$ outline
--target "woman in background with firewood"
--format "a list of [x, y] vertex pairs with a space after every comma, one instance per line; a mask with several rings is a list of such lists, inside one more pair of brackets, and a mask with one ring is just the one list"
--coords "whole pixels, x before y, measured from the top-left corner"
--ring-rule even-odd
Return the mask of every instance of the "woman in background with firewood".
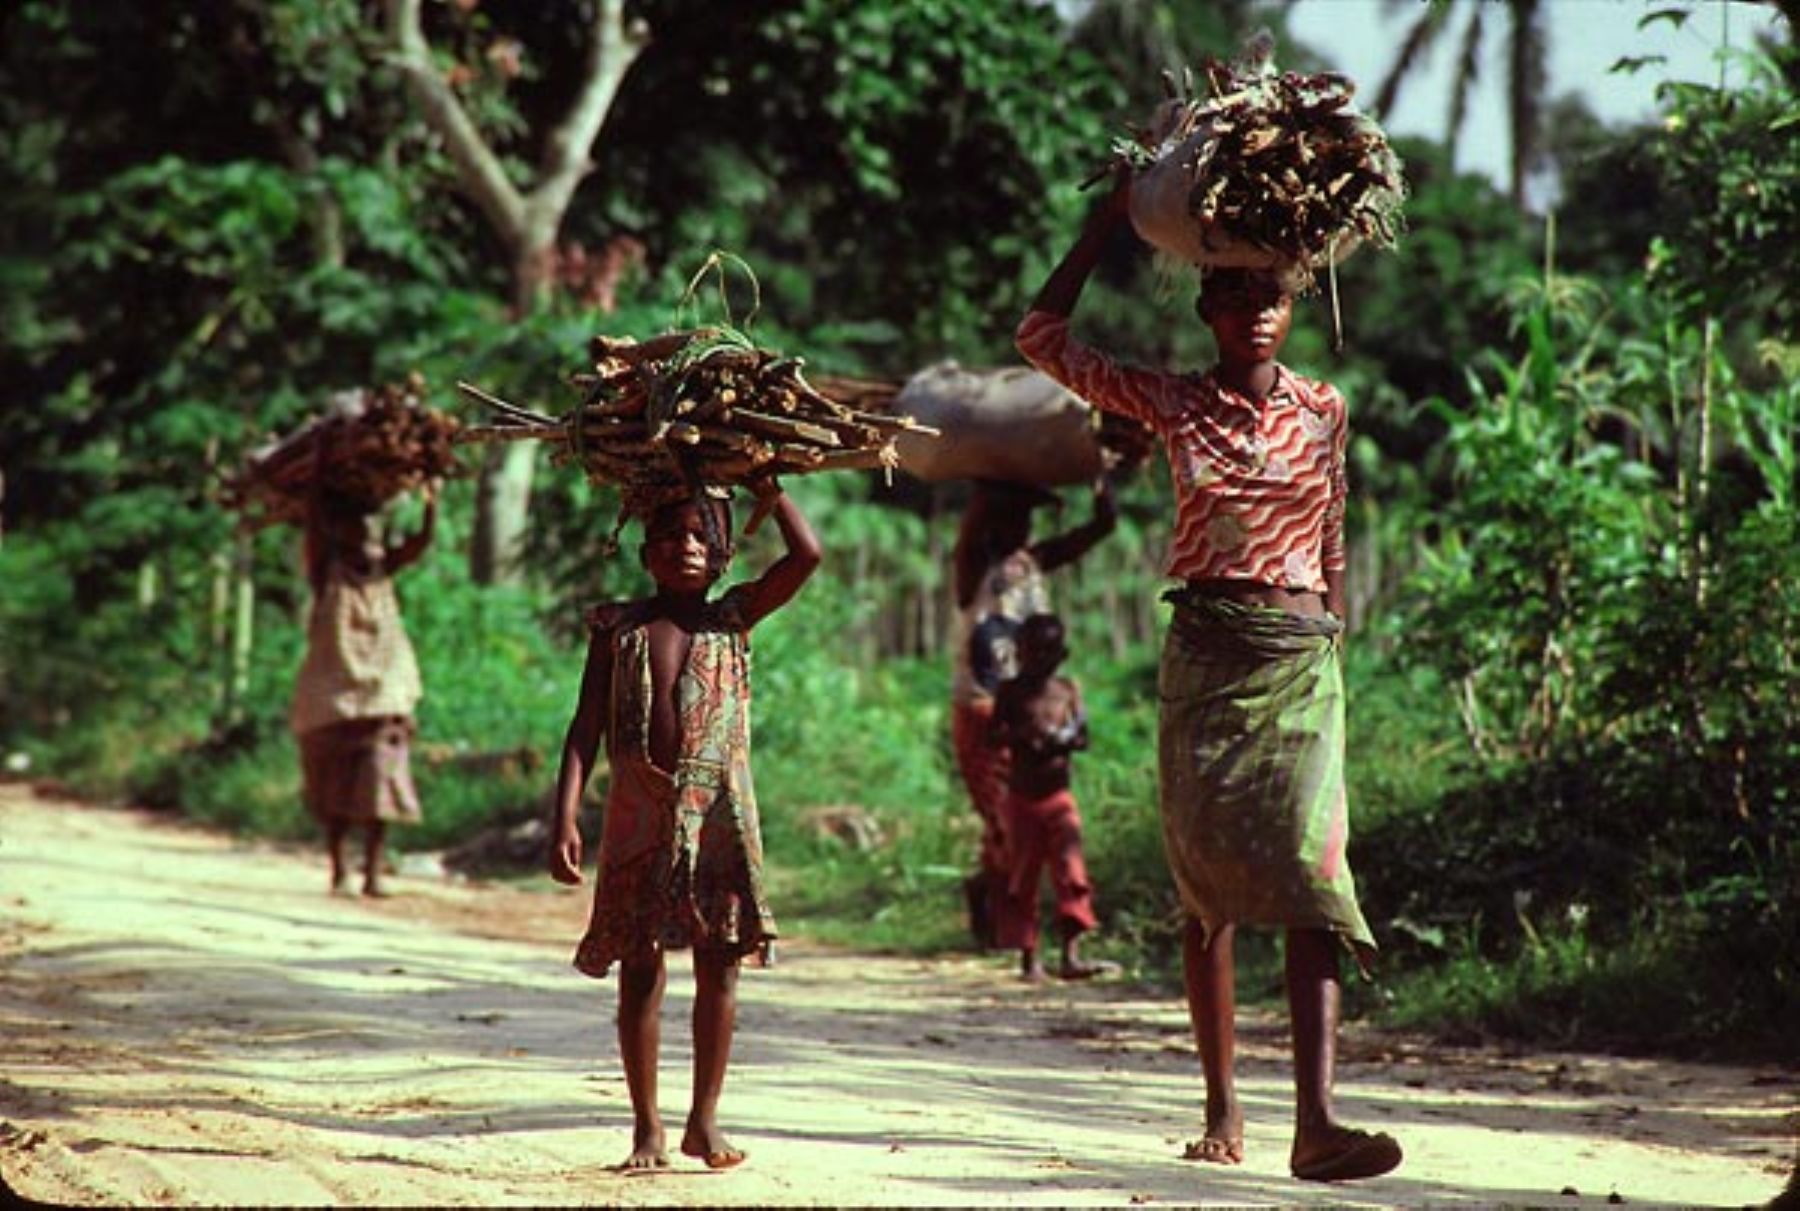
[[1335, 388], [1294, 374], [1275, 360], [1291, 326], [1292, 293], [1278, 273], [1217, 269], [1204, 278], [1198, 313], [1215, 335], [1219, 362], [1204, 376], [1125, 366], [1070, 336], [1070, 315], [1103, 249], [1130, 213], [1131, 177], [1125, 174], [1049, 278], [1018, 330], [1017, 344], [1028, 360], [1094, 405], [1146, 423], [1163, 438], [1178, 498], [1167, 572], [1183, 585], [1166, 596], [1175, 608], [1160, 669], [1159, 752], [1161, 810], [1168, 859], [1187, 915], [1184, 949], [1187, 998], [1206, 1080], [1205, 1131], [1187, 1150], [1188, 1159], [1235, 1165], [1243, 1159], [1243, 1117], [1234, 1082], [1234, 931], [1239, 922], [1286, 928], [1286, 981], [1295, 1059], [1296, 1119], [1289, 1169], [1301, 1179], [1332, 1181], [1374, 1177], [1399, 1165], [1402, 1149], [1392, 1137], [1339, 1125], [1330, 1109], [1339, 1000], [1338, 950], [1349, 948], [1364, 965], [1374, 949], [1347, 862], [1348, 819], [1344, 783], [1344, 699], [1339, 654], [1343, 616], [1346, 405]]
[[738, 1165], [747, 1155], [725, 1137], [715, 1117], [734, 1036], [739, 964], [770, 961], [777, 928], [764, 896], [760, 830], [750, 771], [749, 633], [756, 624], [792, 599], [822, 561], [821, 547], [805, 517], [770, 476], [752, 482], [760, 504], [749, 525], [772, 512], [786, 551], [756, 579], [708, 599], [732, 556], [727, 503], [706, 491], [685, 490], [657, 501], [627, 501], [632, 513], [645, 519], [640, 557], [655, 586], [651, 597], [599, 606], [589, 612], [590, 642], [575, 713], [567, 732], [557, 784], [549, 874], [560, 883], [580, 884], [583, 844], [577, 821], [582, 795], [602, 740], [607, 752], [608, 786], [591, 918], [573, 961], [579, 972], [598, 979], [620, 964], [618, 1039], [634, 1116], [633, 1146], [621, 1169], [654, 1170], [670, 1165], [658, 1102], [660, 1011], [666, 984], [665, 952], [692, 948], [694, 959], [693, 1088], [679, 1151], [717, 1170]]
[[323, 828], [330, 858], [332, 894], [350, 894], [343, 845], [353, 827], [364, 831], [362, 895], [373, 897], [388, 895], [382, 879], [385, 833], [389, 822], [417, 823], [422, 813], [410, 772], [412, 713], [423, 692], [416, 657], [403, 626], [392, 576], [419, 559], [433, 538], [437, 498], [431, 482], [424, 489], [425, 508], [421, 528], [395, 547], [385, 545], [378, 511], [327, 486], [324, 465], [330, 457], [329, 439], [320, 439], [304, 535], [305, 570], [312, 593], [305, 654], [292, 706], [291, 725], [299, 743], [305, 804]]

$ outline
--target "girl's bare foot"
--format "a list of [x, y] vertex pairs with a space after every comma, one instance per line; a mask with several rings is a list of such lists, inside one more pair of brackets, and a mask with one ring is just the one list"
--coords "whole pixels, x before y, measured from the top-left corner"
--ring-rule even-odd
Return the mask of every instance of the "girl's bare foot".
[[1244, 1155], [1242, 1112], [1235, 1104], [1215, 1112], [1209, 1108], [1207, 1125], [1203, 1136], [1188, 1143], [1183, 1154], [1184, 1159], [1217, 1164], [1234, 1165], [1242, 1163]]
[[1184, 1150], [1183, 1159], [1219, 1164], [1234, 1165], [1242, 1163], [1244, 1152], [1243, 1140], [1236, 1138], [1221, 1138], [1208, 1135], [1188, 1142]]
[[743, 1162], [747, 1156], [745, 1152], [731, 1144], [715, 1124], [701, 1124], [690, 1120], [679, 1148], [683, 1154], [701, 1160], [711, 1169], [724, 1169], [733, 1167]]
[[639, 1171], [666, 1168], [670, 1165], [664, 1130], [660, 1123], [638, 1125], [634, 1132], [634, 1147], [632, 1153], [616, 1167], [622, 1171]]

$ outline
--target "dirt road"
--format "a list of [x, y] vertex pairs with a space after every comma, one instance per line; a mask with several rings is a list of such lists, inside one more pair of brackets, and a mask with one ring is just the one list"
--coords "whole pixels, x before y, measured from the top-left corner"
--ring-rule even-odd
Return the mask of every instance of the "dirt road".
[[[612, 987], [575, 975], [566, 959], [586, 908], [581, 894], [400, 879], [394, 901], [328, 900], [314, 854], [239, 842], [139, 812], [93, 808], [0, 783], [0, 1171], [14, 1191], [42, 1201], [121, 1204], [1077, 1205], [1526, 1203], [1571, 1206], [1647, 1201], [1730, 1206], [1765, 1202], [1779, 1191], [1791, 1155], [1800, 1072], [1442, 1048], [1352, 1028], [1346, 1035], [1339, 1098], [1345, 1117], [1395, 1132], [1409, 1152], [1398, 1174], [1355, 1186], [1308, 1186], [1285, 1174], [1290, 1094], [1279, 1018], [1250, 1016], [1240, 1060], [1250, 1120], [1247, 1163], [1231, 1171], [1174, 1159], [1197, 1125], [1199, 1074], [1178, 1004], [1127, 986], [1021, 987], [1000, 958], [918, 961], [833, 952], [795, 940], [774, 970], [745, 972], [737, 1053], [721, 1110], [750, 1163], [722, 1174], [681, 1161], [661, 1176], [627, 1177], [608, 1168], [628, 1151], [630, 1114], [611, 1036]], [[664, 1109], [677, 1127], [687, 1091], [689, 975], [678, 959], [665, 1020]]]

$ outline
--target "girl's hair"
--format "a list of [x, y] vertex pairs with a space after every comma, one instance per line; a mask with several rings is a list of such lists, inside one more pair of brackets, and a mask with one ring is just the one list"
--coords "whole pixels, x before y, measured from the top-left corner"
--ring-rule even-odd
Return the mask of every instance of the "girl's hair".
[[1207, 319], [1208, 296], [1217, 298], [1221, 292], [1245, 292], [1260, 286], [1272, 286], [1281, 293], [1290, 295], [1294, 293], [1288, 277], [1282, 271], [1234, 266], [1219, 266], [1206, 269], [1202, 272], [1199, 291], [1194, 300], [1195, 313], [1203, 320]]

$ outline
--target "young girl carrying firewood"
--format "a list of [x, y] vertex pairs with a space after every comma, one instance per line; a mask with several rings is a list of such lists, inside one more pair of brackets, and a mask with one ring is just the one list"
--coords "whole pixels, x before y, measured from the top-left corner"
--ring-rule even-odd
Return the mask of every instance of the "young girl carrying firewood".
[[[388, 894], [382, 878], [386, 827], [391, 823], [418, 823], [422, 813], [409, 768], [414, 708], [423, 694], [417, 661], [402, 622], [393, 576], [420, 558], [433, 538], [436, 488], [427, 484], [422, 528], [393, 547], [386, 546], [375, 509], [328, 487], [323, 474], [315, 474], [305, 521], [304, 554], [306, 575], [312, 592], [305, 657], [299, 674], [289, 719], [300, 750], [304, 803], [324, 830], [330, 862], [332, 894], [350, 893], [343, 846], [352, 828], [363, 830], [363, 894], [374, 898]], [[321, 439], [318, 456], [321, 465], [328, 457], [328, 443]]]
[[731, 556], [729, 512], [724, 501], [702, 491], [646, 508], [641, 559], [655, 586], [648, 598], [600, 606], [589, 613], [590, 641], [577, 707], [566, 737], [557, 787], [549, 872], [559, 883], [581, 883], [582, 845], [577, 819], [582, 792], [604, 738], [609, 772], [592, 915], [573, 962], [579, 971], [599, 979], [620, 964], [618, 1036], [634, 1117], [633, 1148], [621, 1168], [654, 1169], [670, 1164], [657, 1098], [661, 1003], [666, 982], [665, 951], [692, 948], [696, 978], [693, 1021], [694, 1087], [679, 1151], [714, 1168], [728, 1168], [746, 1159], [719, 1128], [716, 1112], [733, 1040], [738, 969], [741, 961], [768, 962], [777, 931], [763, 891], [761, 839], [749, 765], [749, 631], [792, 598], [822, 560], [820, 545], [800, 511], [769, 477], [756, 482], [760, 513], [772, 513], [787, 549], [759, 578], [708, 599]]
[[1285, 928], [1286, 976], [1295, 1057], [1296, 1121], [1289, 1168], [1298, 1178], [1331, 1181], [1372, 1177], [1398, 1166], [1402, 1150], [1392, 1137], [1342, 1126], [1330, 1107], [1339, 998], [1338, 951], [1348, 948], [1362, 961], [1375, 950], [1346, 859], [1348, 812], [1344, 782], [1344, 698], [1339, 656], [1344, 601], [1345, 401], [1332, 386], [1296, 375], [1276, 360], [1291, 323], [1293, 298], [1277, 273], [1218, 269], [1204, 279], [1198, 309], [1218, 345], [1218, 363], [1205, 375], [1123, 366], [1070, 335], [1070, 315], [1108, 240], [1129, 216], [1132, 179], [1122, 174], [1112, 194], [1053, 272], [1018, 330], [1017, 345], [1028, 360], [1099, 408], [1125, 415], [1152, 427], [1164, 441], [1177, 496], [1167, 573], [1181, 585], [1166, 596], [1174, 608], [1160, 670], [1159, 793], [1167, 856], [1187, 917], [1184, 952], [1188, 1003], [1206, 1079], [1205, 1130], [1186, 1150], [1190, 1159], [1235, 1165], [1243, 1159], [1243, 1116], [1234, 1081], [1234, 935], [1239, 923]]

